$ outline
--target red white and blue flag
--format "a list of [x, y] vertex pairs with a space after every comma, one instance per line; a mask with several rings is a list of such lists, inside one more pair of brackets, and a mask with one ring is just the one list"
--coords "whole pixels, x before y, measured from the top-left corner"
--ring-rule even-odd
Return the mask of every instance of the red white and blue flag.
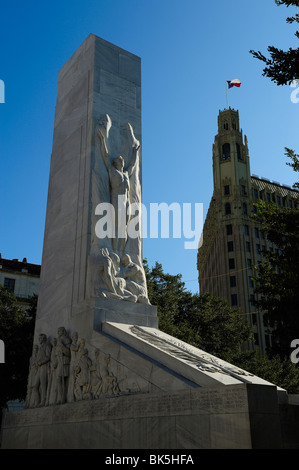
[[241, 85], [241, 83], [239, 79], [235, 79], [230, 81], [228, 80], [227, 79], [228, 87], [229, 88], [231, 88], [235, 86], [236, 87], [240, 87]]

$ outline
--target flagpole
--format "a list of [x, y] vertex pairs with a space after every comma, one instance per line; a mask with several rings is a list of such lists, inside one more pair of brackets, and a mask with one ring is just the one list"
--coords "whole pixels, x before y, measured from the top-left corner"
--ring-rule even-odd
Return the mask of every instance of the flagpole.
[[226, 80], [226, 97], [227, 109], [229, 109], [228, 100], [228, 85]]

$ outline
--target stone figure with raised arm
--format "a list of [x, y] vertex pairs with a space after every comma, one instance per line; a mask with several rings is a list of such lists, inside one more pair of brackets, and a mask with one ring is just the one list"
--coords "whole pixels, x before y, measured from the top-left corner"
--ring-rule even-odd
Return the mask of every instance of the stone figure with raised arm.
[[131, 200], [130, 194], [131, 190], [130, 179], [136, 169], [139, 156], [140, 142], [135, 138], [132, 126], [128, 122], [127, 127], [132, 153], [130, 160], [127, 164], [122, 155], [112, 158], [109, 154], [108, 143], [109, 133], [112, 123], [108, 114], [101, 121], [99, 126], [98, 135], [100, 140], [102, 157], [108, 172], [110, 187], [110, 201], [115, 211], [114, 224], [115, 236], [112, 242], [113, 250], [121, 255], [124, 251], [128, 235], [127, 229], [131, 216], [130, 204]]

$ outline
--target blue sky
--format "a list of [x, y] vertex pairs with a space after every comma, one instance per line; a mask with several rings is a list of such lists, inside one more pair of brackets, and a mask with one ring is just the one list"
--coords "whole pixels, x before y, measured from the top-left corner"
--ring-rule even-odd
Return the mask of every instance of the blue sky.
[[[41, 264], [58, 74], [60, 69], [91, 32], [141, 57], [142, 61], [143, 201], [147, 207], [151, 202], [203, 203], [205, 216], [213, 190], [212, 171], [212, 146], [217, 129], [218, 111], [226, 107], [225, 81], [229, 79], [240, 78], [242, 88], [229, 90], [229, 105], [240, 111], [240, 125], [248, 138], [252, 173], [292, 186], [296, 175], [286, 164], [284, 153], [285, 145], [298, 151], [298, 119], [299, 103], [292, 103], [290, 97], [293, 89], [288, 86], [279, 87], [262, 75], [263, 64], [248, 53], [250, 49], [266, 51], [269, 44], [284, 49], [298, 46], [294, 33], [295, 25], [286, 25], [285, 20], [295, 9], [276, 6], [274, 0], [241, 0], [237, 2], [189, 0], [100, 0], [59, 1], [54, 0], [40, 2], [32, 1], [7, 3], [1, 7], [1, 24], [0, 77], [5, 83], [5, 104], [0, 104], [0, 153], [1, 161], [0, 210], [0, 252], [4, 258], [27, 258], [28, 262]], [[181, 273], [188, 289], [197, 292], [196, 250], [185, 250], [183, 239], [148, 239], [144, 240], [144, 256], [152, 267], [156, 261], [161, 263], [165, 271], [174, 274]]]

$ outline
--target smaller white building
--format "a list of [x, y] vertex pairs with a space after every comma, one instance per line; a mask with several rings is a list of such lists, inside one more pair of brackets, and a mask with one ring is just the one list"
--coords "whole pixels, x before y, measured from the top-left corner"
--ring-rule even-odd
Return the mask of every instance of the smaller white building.
[[0, 284], [6, 288], [15, 295], [20, 305], [26, 307], [30, 298], [35, 294], [38, 295], [39, 288], [40, 272], [41, 266], [36, 264], [28, 263], [26, 257], [21, 261], [17, 259], [13, 259], [11, 260], [2, 258], [0, 253]]

